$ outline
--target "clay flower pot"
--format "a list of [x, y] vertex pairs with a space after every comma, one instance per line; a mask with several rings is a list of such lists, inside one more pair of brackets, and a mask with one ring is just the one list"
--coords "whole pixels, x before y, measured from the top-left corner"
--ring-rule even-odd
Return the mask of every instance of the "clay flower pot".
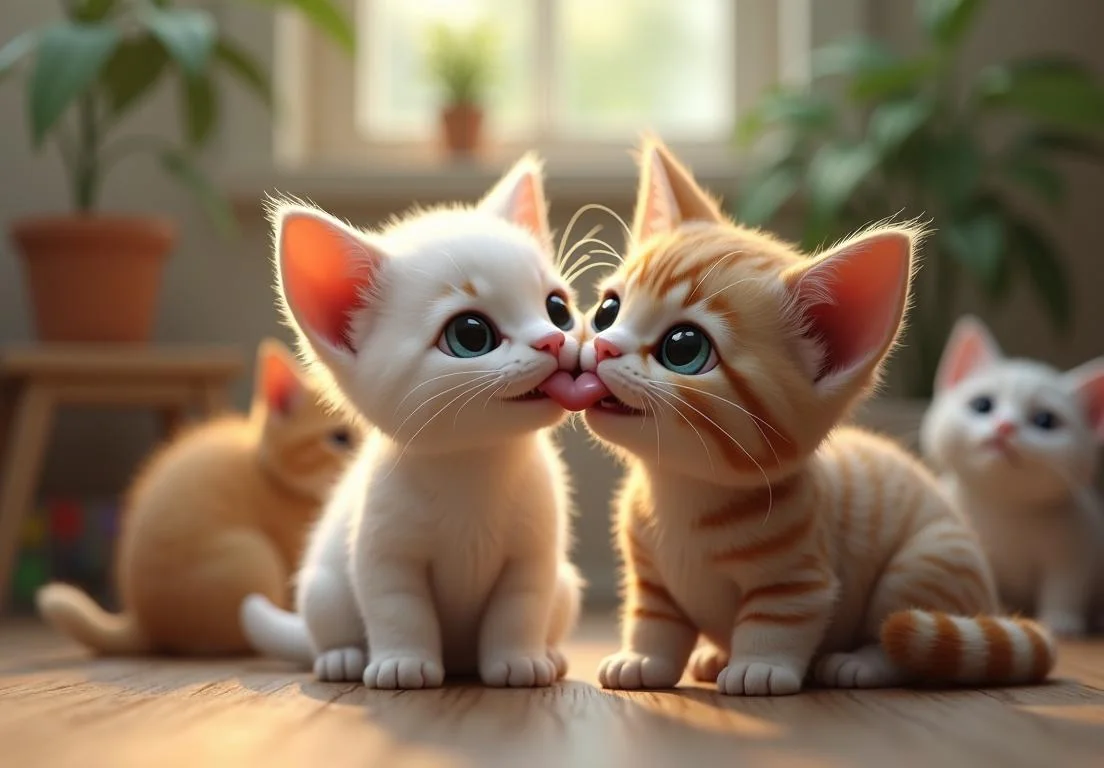
[[483, 117], [483, 111], [478, 105], [470, 104], [454, 104], [449, 106], [442, 111], [442, 120], [445, 142], [451, 154], [458, 155], [470, 155], [479, 147], [481, 140]]
[[152, 334], [165, 260], [176, 238], [173, 222], [157, 217], [88, 216], [58, 216], [22, 219], [11, 224], [11, 236], [24, 258], [24, 267], [38, 339], [47, 342], [148, 342]]

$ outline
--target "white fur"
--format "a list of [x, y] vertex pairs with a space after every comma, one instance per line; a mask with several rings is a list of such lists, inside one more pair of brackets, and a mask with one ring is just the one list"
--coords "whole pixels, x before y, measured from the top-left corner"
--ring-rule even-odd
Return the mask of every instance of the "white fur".
[[[566, 671], [557, 646], [577, 619], [582, 581], [566, 556], [570, 545], [568, 478], [548, 433], [566, 414], [550, 400], [506, 402], [531, 390], [559, 368], [574, 369], [579, 354], [579, 317], [557, 357], [529, 345], [556, 329], [547, 316], [544, 299], [553, 291], [571, 293], [552, 262], [542, 193], [517, 210], [522, 184], [540, 185], [540, 166], [527, 157], [475, 208], [422, 212], [376, 235], [358, 233], [317, 211], [291, 206], [277, 211], [278, 225], [297, 215], [321, 217], [349, 242], [350, 252], [377, 273], [365, 307], [352, 318], [353, 350], [335, 347], [314, 331], [289, 293], [282, 293], [306, 354], [320, 363], [336, 385], [334, 396], [377, 428], [339, 484], [313, 532], [298, 577], [297, 606], [315, 655], [315, 671], [322, 680], [361, 679], [372, 688], [438, 687], [446, 674], [478, 673], [487, 685], [548, 685]], [[466, 310], [477, 310], [494, 322], [504, 339], [498, 348], [477, 358], [454, 357], [441, 350], [439, 338], [449, 319]], [[243, 605], [243, 619], [251, 635], [263, 641], [267, 611]]]
[[[1087, 631], [1093, 605], [1104, 598], [1104, 512], [1092, 486], [1098, 458], [1098, 444], [1079, 387], [1087, 366], [1064, 373], [1037, 361], [1005, 358], [988, 332], [975, 320], [967, 317], [959, 324], [945, 354], [944, 373], [954, 366], [957, 351], [960, 367], [937, 394], [921, 426], [921, 445], [927, 459], [943, 473], [942, 479], [959, 507], [970, 515], [991, 560], [1003, 600], [1014, 609], [1033, 612], [1056, 633], [1077, 636]], [[1016, 425], [1006, 454], [992, 445], [997, 422], [1004, 420]], [[1046, 431], [1032, 423], [1032, 416], [1042, 408], [1051, 411], [1058, 419], [1058, 427]], [[970, 404], [983, 395], [992, 400], [992, 411], [979, 414]]]

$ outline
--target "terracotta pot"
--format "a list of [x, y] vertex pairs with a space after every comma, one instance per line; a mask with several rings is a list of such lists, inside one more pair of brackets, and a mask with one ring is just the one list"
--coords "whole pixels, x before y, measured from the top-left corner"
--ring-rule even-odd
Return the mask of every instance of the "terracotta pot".
[[452, 154], [459, 155], [468, 155], [473, 153], [478, 147], [481, 141], [483, 117], [483, 111], [479, 106], [470, 104], [454, 104], [444, 109], [442, 113], [442, 122], [446, 145]]
[[165, 260], [175, 240], [175, 227], [171, 221], [156, 217], [87, 216], [59, 216], [24, 219], [12, 223], [11, 236], [24, 257], [24, 267], [38, 339], [47, 342], [148, 342], [152, 334]]

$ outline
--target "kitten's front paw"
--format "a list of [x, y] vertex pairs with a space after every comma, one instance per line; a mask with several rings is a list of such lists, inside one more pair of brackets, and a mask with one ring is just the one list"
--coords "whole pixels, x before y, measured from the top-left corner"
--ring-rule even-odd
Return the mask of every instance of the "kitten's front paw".
[[1087, 633], [1087, 623], [1084, 617], [1074, 613], [1054, 612], [1044, 612], [1040, 617], [1039, 621], [1056, 635], [1061, 638], [1073, 639], [1084, 637]]
[[696, 681], [712, 683], [716, 682], [719, 674], [729, 662], [729, 655], [710, 643], [695, 649], [690, 659], [689, 666], [692, 676]]
[[717, 687], [719, 692], [728, 695], [754, 696], [773, 695], [789, 695], [798, 693], [801, 689], [801, 677], [796, 671], [786, 665], [760, 661], [730, 662], [717, 676]]
[[558, 648], [551, 646], [547, 649], [549, 659], [554, 666], [557, 680], [561, 679], [566, 676], [568, 669], [568, 664], [566, 658]]
[[816, 663], [814, 669], [814, 679], [824, 687], [855, 689], [886, 688], [902, 684], [906, 681], [904, 673], [895, 666], [880, 646], [868, 646], [849, 653], [833, 653], [820, 658]]
[[682, 671], [666, 658], [655, 656], [649, 656], [631, 652], [620, 652], [605, 658], [601, 663], [598, 674], [599, 683], [605, 688], [624, 690], [671, 688], [675, 687], [681, 678]]
[[364, 671], [366, 661], [364, 651], [356, 647], [345, 647], [322, 652], [316, 658], [314, 664], [314, 673], [319, 680], [325, 682], [342, 682], [359, 680]]
[[368, 688], [393, 690], [398, 689], [419, 689], [441, 687], [444, 679], [444, 670], [441, 663], [414, 656], [399, 656], [371, 660], [363, 672], [363, 682]]
[[486, 685], [496, 687], [541, 687], [551, 685], [557, 678], [556, 664], [547, 652], [543, 655], [534, 655], [522, 654], [498, 656], [483, 662], [480, 666], [480, 676]]

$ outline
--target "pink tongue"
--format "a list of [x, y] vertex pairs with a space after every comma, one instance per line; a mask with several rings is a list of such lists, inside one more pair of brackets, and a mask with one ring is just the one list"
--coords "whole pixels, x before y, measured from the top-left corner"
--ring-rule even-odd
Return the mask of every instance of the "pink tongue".
[[584, 372], [577, 378], [573, 378], [569, 372], [561, 370], [553, 374], [540, 385], [539, 389], [566, 410], [581, 411], [592, 406], [604, 397], [610, 394], [608, 390], [598, 377], [592, 372]]

